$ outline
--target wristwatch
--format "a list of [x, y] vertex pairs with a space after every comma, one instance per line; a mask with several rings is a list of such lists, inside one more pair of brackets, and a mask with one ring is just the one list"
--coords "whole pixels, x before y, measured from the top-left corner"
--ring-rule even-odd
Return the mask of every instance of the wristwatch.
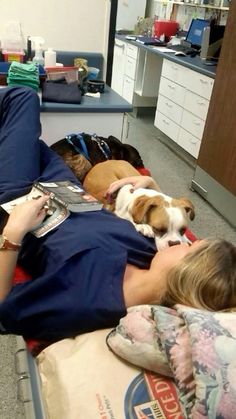
[[6, 236], [2, 235], [0, 235], [0, 251], [3, 250], [8, 250], [19, 251], [21, 247], [21, 244], [15, 243], [8, 240]]

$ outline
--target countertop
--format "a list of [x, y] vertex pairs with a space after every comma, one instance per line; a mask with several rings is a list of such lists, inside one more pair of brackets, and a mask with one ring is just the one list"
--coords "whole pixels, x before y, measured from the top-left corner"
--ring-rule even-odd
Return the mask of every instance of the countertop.
[[104, 93], [100, 94], [100, 98], [91, 97], [87, 96], [82, 96], [81, 104], [73, 104], [55, 103], [43, 102], [40, 108], [41, 112], [68, 112], [91, 113], [118, 113], [131, 112], [133, 109], [132, 105], [130, 104], [113, 90], [108, 86], [106, 84], [105, 88]]
[[173, 52], [172, 53], [164, 52], [164, 53], [152, 46], [144, 45], [140, 43], [135, 41], [127, 40], [125, 36], [116, 34], [116, 38], [122, 41], [124, 41], [143, 49], [147, 50], [147, 51], [160, 56], [171, 61], [179, 64], [212, 78], [215, 78], [217, 66], [216, 64], [204, 64], [201, 60], [199, 56], [192, 57], [190, 56], [175, 56]]

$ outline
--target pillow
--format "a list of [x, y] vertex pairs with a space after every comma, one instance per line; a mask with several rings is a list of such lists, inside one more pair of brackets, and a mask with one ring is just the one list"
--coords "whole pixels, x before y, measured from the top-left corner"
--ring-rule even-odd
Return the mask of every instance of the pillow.
[[158, 338], [152, 306], [148, 305], [141, 305], [128, 308], [127, 315], [120, 320], [119, 325], [107, 336], [107, 343], [110, 349], [116, 354], [130, 363], [149, 370], [168, 376], [173, 376], [166, 357]]
[[189, 332], [184, 320], [175, 309], [169, 309], [164, 307], [156, 306], [153, 309], [157, 332], [164, 352], [165, 353], [179, 392], [179, 399], [186, 417], [190, 417], [191, 410], [193, 406], [195, 398], [195, 381], [193, 375], [192, 350]]
[[165, 375], [173, 376], [178, 388], [180, 402], [186, 417], [206, 419], [210, 418], [235, 419], [236, 403], [236, 313], [211, 312], [178, 305], [173, 309], [157, 306], [138, 306], [128, 310], [128, 314], [122, 319], [117, 327], [108, 337], [108, 344], [115, 353], [131, 363], [147, 368]]
[[193, 418], [199, 418], [203, 419], [212, 418], [231, 419], [235, 418], [236, 406], [236, 359], [235, 355], [236, 351], [236, 313], [222, 312], [210, 312], [176, 305], [178, 313], [183, 317], [188, 328], [191, 339], [193, 369], [193, 373], [196, 385], [195, 402], [191, 412]]

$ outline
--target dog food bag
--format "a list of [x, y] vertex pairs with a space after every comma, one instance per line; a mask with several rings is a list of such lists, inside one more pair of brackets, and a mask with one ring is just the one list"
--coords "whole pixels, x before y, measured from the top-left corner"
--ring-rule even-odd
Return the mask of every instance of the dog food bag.
[[156, 374], [141, 370], [132, 366], [119, 358], [111, 352], [106, 344], [106, 338], [111, 329], [105, 329], [81, 335], [73, 339], [65, 339], [49, 346], [38, 355], [37, 359], [42, 385], [42, 392], [46, 411], [48, 419], [122, 419], [165, 418], [184, 419], [179, 404], [176, 387], [172, 379]]

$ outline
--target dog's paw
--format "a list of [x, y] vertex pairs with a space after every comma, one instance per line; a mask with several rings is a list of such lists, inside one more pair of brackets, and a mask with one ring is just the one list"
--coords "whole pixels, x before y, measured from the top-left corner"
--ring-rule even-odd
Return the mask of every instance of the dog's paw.
[[154, 233], [152, 227], [147, 224], [135, 224], [135, 226], [136, 230], [142, 234], [143, 235], [147, 237], [154, 238]]

